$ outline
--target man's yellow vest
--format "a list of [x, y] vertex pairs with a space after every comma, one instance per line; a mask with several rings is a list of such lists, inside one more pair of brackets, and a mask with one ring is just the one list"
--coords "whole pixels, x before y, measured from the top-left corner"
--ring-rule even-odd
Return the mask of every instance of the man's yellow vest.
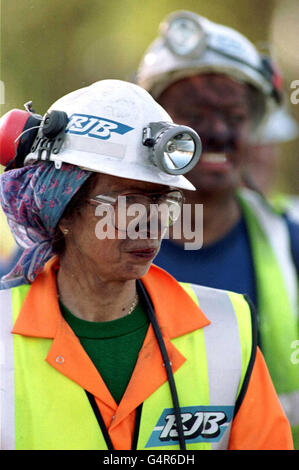
[[[73, 449], [92, 450], [107, 449], [105, 441], [83, 388], [59, 372], [44, 360], [53, 339], [24, 336], [10, 333], [30, 286], [21, 286], [8, 290], [0, 291], [1, 371], [1, 449]], [[253, 325], [249, 306], [243, 297], [237, 294], [188, 284], [181, 285], [200, 307], [211, 323], [207, 326], [171, 340], [175, 346], [186, 358], [185, 363], [175, 372], [174, 377], [179, 398], [187, 449], [227, 449], [233, 417], [241, 404], [254, 359], [256, 350], [253, 339]], [[179, 449], [172, 402], [167, 381], [143, 402], [136, 449], [159, 450]]]
[[273, 382], [285, 412], [294, 428], [299, 432], [299, 360], [294, 359], [294, 349], [298, 346], [299, 334], [298, 282], [296, 270], [292, 259], [288, 228], [283, 218], [272, 210], [265, 200], [259, 194], [243, 188], [239, 195], [239, 200], [249, 233], [256, 277], [258, 326], [260, 338], [260, 345]]

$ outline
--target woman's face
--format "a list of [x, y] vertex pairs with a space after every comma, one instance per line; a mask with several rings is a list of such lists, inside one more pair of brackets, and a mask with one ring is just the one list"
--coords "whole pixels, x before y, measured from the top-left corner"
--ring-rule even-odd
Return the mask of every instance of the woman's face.
[[[98, 211], [102, 207], [90, 203], [88, 198], [93, 199], [98, 195], [114, 193], [139, 193], [143, 194], [157, 192], [165, 192], [166, 186], [116, 177], [99, 173], [95, 178], [95, 183], [85, 203], [72, 218], [62, 218], [59, 224], [61, 230], [68, 228], [68, 233], [65, 237], [66, 248], [62, 258], [64, 262], [75, 262], [89, 275], [93, 275], [103, 282], [137, 279], [145, 275], [158, 251], [161, 243], [161, 236], [151, 240], [149, 233], [144, 239], [130, 239], [124, 231], [120, 236], [118, 231], [114, 229], [107, 214], [100, 216]], [[110, 223], [110, 229], [116, 234], [114, 239], [99, 237], [99, 230], [102, 226], [103, 217], [110, 222], [106, 225], [106, 229]]]

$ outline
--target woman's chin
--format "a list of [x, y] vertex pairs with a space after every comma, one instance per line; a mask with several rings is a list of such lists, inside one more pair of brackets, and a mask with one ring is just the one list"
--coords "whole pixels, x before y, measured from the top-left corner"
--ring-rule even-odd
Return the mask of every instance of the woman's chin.
[[119, 274], [119, 278], [121, 278], [124, 280], [128, 280], [139, 279], [147, 274], [148, 271], [152, 263], [151, 260], [150, 262], [144, 263], [141, 265], [129, 265], [123, 272], [117, 273]]

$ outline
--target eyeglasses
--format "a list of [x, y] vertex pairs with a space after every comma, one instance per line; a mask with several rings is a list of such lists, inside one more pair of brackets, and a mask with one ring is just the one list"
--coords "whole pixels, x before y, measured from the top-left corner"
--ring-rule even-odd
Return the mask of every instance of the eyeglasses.
[[184, 199], [182, 192], [178, 190], [174, 190], [163, 193], [149, 193], [145, 194], [137, 193], [109, 193], [100, 195], [87, 199], [87, 202], [96, 206], [103, 204], [112, 209], [112, 222], [114, 227], [118, 230], [127, 230], [131, 223], [135, 222], [136, 224], [142, 222], [148, 224], [148, 222], [154, 218], [164, 229], [173, 225], [180, 215]]

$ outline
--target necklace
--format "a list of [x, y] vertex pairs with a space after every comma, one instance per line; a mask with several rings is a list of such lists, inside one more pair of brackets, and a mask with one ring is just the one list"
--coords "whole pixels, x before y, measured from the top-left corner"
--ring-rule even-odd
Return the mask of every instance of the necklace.
[[136, 307], [137, 306], [139, 302], [139, 297], [137, 292], [132, 303], [126, 315], [130, 315]]

